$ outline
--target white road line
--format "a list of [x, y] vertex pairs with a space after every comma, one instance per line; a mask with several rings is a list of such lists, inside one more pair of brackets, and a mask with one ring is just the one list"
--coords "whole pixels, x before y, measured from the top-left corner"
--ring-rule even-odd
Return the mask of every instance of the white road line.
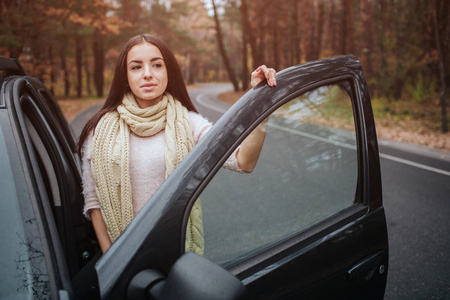
[[[356, 147], [353, 145], [343, 143], [322, 137], [303, 132], [293, 129], [288, 128], [274, 124], [271, 124], [271, 127], [287, 132], [289, 132], [297, 135], [324, 142], [338, 146], [352, 150], [356, 150]], [[380, 152], [380, 157], [386, 159], [418, 168], [448, 176], [450, 176], [450, 172], [436, 168], [421, 164], [408, 160], [404, 159], [381, 153]], [[201, 93], [195, 98], [198, 103], [210, 109], [223, 114], [226, 112], [226, 109], [218, 107], [204, 100], [205, 93]]]
[[336, 141], [322, 137], [304, 132], [274, 124], [270, 123], [270, 127], [272, 127], [283, 131], [292, 133], [297, 135], [324, 142], [338, 146], [352, 150], [356, 150], [356, 146]]
[[445, 175], [450, 176], [450, 172], [432, 167], [425, 165], [417, 163], [407, 160], [389, 155], [381, 153], [380, 152], [380, 157], [400, 163], [402, 163], [408, 165], [426, 170], [437, 173]]
[[[293, 129], [288, 128], [274, 124], [270, 124], [269, 126], [283, 131], [292, 133], [301, 136], [324, 142], [352, 150], [356, 150], [356, 147], [352, 145], [339, 142], [318, 136], [303, 132]], [[450, 177], [450, 172], [440, 169], [421, 164], [408, 160], [389, 155], [380, 153], [380, 157], [386, 159], [393, 161], [411, 166], [433, 172], [445, 175]]]
[[197, 95], [195, 99], [196, 99], [197, 102], [205, 107], [220, 113], [223, 114], [227, 111], [227, 110], [223, 108], [217, 107], [217, 105], [215, 105], [211, 104], [204, 100], [203, 99], [205, 93], [200, 93], [202, 94]]

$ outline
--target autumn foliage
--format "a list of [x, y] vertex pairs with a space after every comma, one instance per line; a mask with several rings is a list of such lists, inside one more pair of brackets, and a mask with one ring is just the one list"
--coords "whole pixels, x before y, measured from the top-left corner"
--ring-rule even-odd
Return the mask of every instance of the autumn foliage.
[[232, 81], [236, 89], [247, 89], [250, 71], [263, 63], [278, 70], [307, 61], [344, 54], [354, 54], [360, 59], [373, 97], [382, 97], [388, 101], [421, 101], [439, 98], [442, 109], [442, 129], [446, 131], [446, 98], [450, 81], [450, 0], [286, 0], [282, 1], [262, 0], [76, 0], [0, 0], [0, 55], [17, 58], [31, 74], [41, 79], [58, 95], [69, 96], [97, 95], [103, 97], [109, 86], [116, 57], [125, 41], [137, 34], [146, 32], [161, 36], [176, 54], [188, 83], [222, 80]]

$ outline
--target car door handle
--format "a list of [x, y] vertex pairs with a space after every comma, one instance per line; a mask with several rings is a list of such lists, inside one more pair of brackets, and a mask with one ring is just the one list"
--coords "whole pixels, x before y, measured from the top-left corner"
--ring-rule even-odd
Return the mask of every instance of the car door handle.
[[377, 271], [382, 274], [386, 271], [386, 267], [384, 263], [387, 256], [387, 252], [383, 250], [378, 251], [364, 258], [357, 263], [351, 268], [347, 272], [350, 280], [357, 280], [361, 279], [370, 280]]

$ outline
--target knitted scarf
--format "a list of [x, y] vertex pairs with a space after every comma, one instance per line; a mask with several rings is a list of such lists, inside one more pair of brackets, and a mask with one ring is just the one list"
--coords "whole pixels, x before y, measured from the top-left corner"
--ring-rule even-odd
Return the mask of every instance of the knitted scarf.
[[[188, 115], [188, 110], [177, 100], [172, 97], [169, 93], [165, 93], [160, 102], [148, 108], [140, 108], [136, 102], [132, 94], [126, 94], [121, 104], [116, 111], [109, 112], [103, 116], [96, 127], [93, 140], [91, 165], [97, 194], [100, 203], [102, 215], [110, 238], [113, 243], [134, 217], [132, 201], [129, 162], [129, 138], [130, 130], [138, 136], [151, 136], [165, 129], [166, 145], [165, 155], [166, 171], [166, 178], [194, 146], [191, 126]], [[203, 236], [202, 216], [200, 198], [195, 203], [191, 211], [186, 232], [185, 252], [191, 251], [202, 255], [204, 245]]]

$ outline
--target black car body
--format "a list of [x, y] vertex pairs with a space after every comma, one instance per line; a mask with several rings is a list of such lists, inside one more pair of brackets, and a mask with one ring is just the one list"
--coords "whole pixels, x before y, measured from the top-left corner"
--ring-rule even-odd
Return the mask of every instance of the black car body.
[[[370, 99], [360, 63], [353, 55], [308, 62], [277, 73], [277, 88], [261, 84], [250, 91], [226, 112], [169, 177], [107, 252], [100, 258], [98, 245], [90, 223], [82, 215], [83, 204], [80, 161], [70, 129], [52, 96], [40, 82], [30, 76], [13, 60], [1, 58], [2, 79], [0, 106], [2, 170], [2, 258], [3, 272], [8, 279], [2, 280], [0, 294], [2, 298], [21, 299], [31, 295], [35, 298], [70, 299], [97, 297], [104, 299], [178, 299], [182, 294], [185, 299], [227, 299], [243, 297], [254, 299], [383, 299], [388, 266], [388, 239], [383, 205], [378, 147]], [[220, 168], [248, 134], [268, 118], [270, 122], [265, 143], [255, 174], [236, 174]], [[209, 260], [193, 254], [184, 254], [185, 230], [191, 207], [200, 194], [204, 209], [205, 255]]]

